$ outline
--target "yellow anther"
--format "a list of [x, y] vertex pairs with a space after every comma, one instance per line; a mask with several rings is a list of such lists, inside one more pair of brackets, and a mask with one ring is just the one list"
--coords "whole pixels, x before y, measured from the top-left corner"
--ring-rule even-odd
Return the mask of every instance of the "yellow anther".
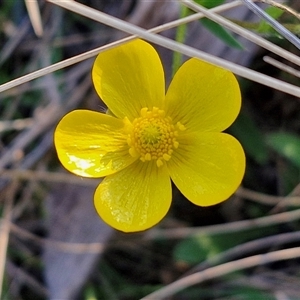
[[[151, 111], [146, 107], [141, 109], [140, 117], [133, 120], [132, 124], [128, 121], [131, 127], [131, 131], [127, 140], [130, 155], [134, 157], [139, 157], [142, 162], [155, 160], [157, 167], [161, 167], [165, 162], [170, 160], [174, 149], [178, 148], [179, 144], [176, 139], [177, 133], [170, 117], [165, 117], [165, 111], [153, 106]], [[185, 126], [179, 122], [177, 122], [176, 127], [180, 130], [185, 130]]]
[[164, 153], [163, 156], [164, 160], [168, 161], [169, 159], [170, 161], [171, 156], [168, 154]]
[[163, 164], [162, 160], [160, 159], [159, 159], [156, 161], [157, 167], [161, 167]]
[[144, 117], [146, 116], [148, 110], [149, 109], [145, 107], [141, 109], [141, 116]]
[[150, 161], [151, 159], [151, 154], [150, 153], [146, 153], [145, 157], [144, 155], [145, 160]]
[[136, 157], [140, 155], [139, 154], [136, 150], [136, 149], [132, 147], [130, 148], [129, 149], [129, 153], [132, 157]]
[[186, 128], [182, 123], [178, 122], [176, 123], [178, 124], [176, 124], [179, 130], [183, 131], [187, 129]]

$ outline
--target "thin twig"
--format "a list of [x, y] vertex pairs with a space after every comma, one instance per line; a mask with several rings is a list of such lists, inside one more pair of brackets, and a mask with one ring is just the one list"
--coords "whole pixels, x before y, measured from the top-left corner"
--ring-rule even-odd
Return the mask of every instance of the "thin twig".
[[232, 31], [247, 39], [264, 48], [300, 66], [300, 60], [298, 56], [296, 60], [295, 58], [296, 54], [291, 56], [291, 53], [272, 43], [250, 31], [243, 28], [243, 27], [239, 26], [233, 22], [207, 9], [202, 6], [195, 3], [190, 0], [181, 0], [181, 2], [190, 8], [197, 12], [202, 12], [205, 16]]
[[0, 300], [2, 297], [2, 292], [4, 276], [7, 248], [9, 239], [10, 229], [10, 225], [12, 214], [13, 201], [16, 190], [18, 184], [18, 180], [14, 180], [9, 187], [5, 196], [5, 201], [2, 220], [1, 218], [0, 221], [0, 242], [1, 240], [0, 247]]
[[300, 197], [294, 196], [285, 196], [287, 197], [274, 196], [261, 193], [248, 189], [241, 187], [236, 191], [237, 195], [243, 198], [258, 202], [262, 204], [273, 205], [281, 204], [285, 207], [290, 206], [294, 206], [299, 207], [300, 205]]
[[290, 7], [284, 4], [280, 3], [276, 1], [270, 0], [256, 0], [270, 5], [278, 8], [281, 9], [299, 19], [300, 19], [300, 14], [296, 11], [294, 10]]
[[41, 16], [37, 0], [25, 0], [25, 2], [29, 16], [33, 28], [35, 33], [38, 37], [41, 37], [43, 34], [43, 28], [41, 18]]
[[7, 272], [12, 279], [12, 281], [11, 285], [13, 285], [14, 281], [21, 282], [28, 287], [29, 287], [37, 294], [41, 296], [45, 299], [49, 299], [49, 293], [47, 289], [33, 277], [21, 268], [21, 266], [17, 266], [9, 260], [7, 262]]
[[20, 238], [24, 239], [28, 239], [41, 246], [45, 246], [49, 247], [54, 248], [61, 251], [80, 254], [85, 253], [99, 253], [103, 251], [106, 245], [102, 243], [80, 243], [64, 242], [47, 238], [43, 238], [31, 233], [12, 223], [10, 223], [11, 232], [18, 236]]
[[0, 171], [0, 178], [5, 179], [10, 179], [17, 178], [21, 180], [26, 180], [31, 181], [35, 180], [40, 181], [60, 183], [73, 184], [95, 187], [99, 183], [99, 179], [94, 179], [84, 178], [72, 175], [65, 173], [56, 172], [38, 171], [27, 170], [15, 169], [4, 170]]
[[25, 119], [20, 119], [8, 121], [0, 121], [0, 132], [2, 132], [10, 130], [22, 130], [28, 127], [30, 127], [33, 123], [33, 119], [31, 118], [27, 118]]
[[250, 0], [242, 0], [245, 4], [251, 10], [257, 15], [262, 18], [274, 28], [278, 33], [284, 37], [289, 41], [296, 47], [300, 50], [300, 41], [296, 36], [277, 21], [269, 15], [266, 13], [258, 6]]
[[299, 78], [300, 78], [300, 71], [296, 70], [296, 69], [289, 66], [281, 62], [280, 62], [269, 56], [264, 56], [263, 59], [266, 63], [268, 63], [273, 66], [274, 66], [279, 69], [290, 74]]
[[246, 230], [266, 227], [280, 224], [288, 222], [298, 221], [300, 218], [300, 209], [296, 210], [280, 213], [273, 215], [254, 219], [238, 221], [224, 224], [220, 224], [200, 227], [187, 228], [165, 229], [160, 229], [154, 228], [145, 233], [143, 239], [147, 240], [160, 239], [180, 239], [198, 235], [202, 233], [211, 234], [211, 235], [215, 234], [236, 232], [240, 232]]
[[[82, 61], [93, 57], [102, 52], [110, 49], [134, 39], [136, 39], [136, 35], [131, 36], [94, 49], [81, 54], [62, 61], [41, 69], [8, 82], [0, 85], [0, 93], [7, 90], [32, 80], [67, 67]], [[158, 26], [149, 30], [149, 32], [161, 32], [173, 28], [182, 24], [185, 24], [194, 21], [203, 17], [203, 13], [199, 13], [193, 15]], [[220, 12], [228, 10], [241, 4], [239, 0], [226, 4], [220, 6], [213, 9], [212, 10], [216, 12]]]
[[236, 271], [239, 271], [254, 267], [268, 264], [274, 262], [288, 260], [300, 257], [300, 247], [296, 247], [294, 248], [290, 248], [252, 256], [234, 261], [222, 264], [188, 276], [178, 280], [157, 291], [146, 296], [141, 300], [157, 300], [172, 296], [180, 291], [192, 286], [203, 282], [209, 280], [218, 278]]
[[[262, 84], [289, 94], [299, 97], [300, 95], [300, 88], [269, 76], [264, 75], [260, 73], [212, 55], [183, 44], [177, 42], [173, 40], [150, 32], [137, 26], [89, 7], [77, 2], [70, 0], [61, 1], [51, 0], [47, 0], [47, 1], [75, 12], [86, 17], [123, 31], [140, 37], [144, 39], [174, 51], [180, 52], [190, 57], [195, 57], [206, 61], [224, 68], [230, 70], [237, 75]], [[294, 54], [294, 62], [300, 65], [300, 59]]]
[[191, 269], [187, 273], [182, 276], [183, 277], [196, 272], [201, 271], [210, 267], [233, 260], [239, 258], [244, 257], [252, 253], [257, 253], [265, 249], [269, 249], [275, 247], [281, 246], [288, 243], [295, 243], [300, 241], [300, 230], [295, 232], [290, 232], [278, 234], [261, 238], [240, 244], [225, 251], [224, 251], [219, 254], [207, 259]]

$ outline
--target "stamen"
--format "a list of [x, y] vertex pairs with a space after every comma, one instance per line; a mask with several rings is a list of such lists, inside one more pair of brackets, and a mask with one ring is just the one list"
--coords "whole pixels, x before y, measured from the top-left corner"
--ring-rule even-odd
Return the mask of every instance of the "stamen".
[[[134, 157], [139, 156], [142, 162], [155, 160], [157, 167], [161, 167], [165, 161], [170, 161], [173, 150], [179, 147], [179, 143], [176, 139], [178, 133], [175, 128], [170, 117], [165, 117], [165, 111], [155, 107], [151, 110], [145, 107], [141, 109], [140, 117], [133, 120], [132, 124], [132, 128], [127, 140], [129, 147], [129, 154]], [[176, 127], [181, 131], [186, 129], [184, 125], [177, 121]]]

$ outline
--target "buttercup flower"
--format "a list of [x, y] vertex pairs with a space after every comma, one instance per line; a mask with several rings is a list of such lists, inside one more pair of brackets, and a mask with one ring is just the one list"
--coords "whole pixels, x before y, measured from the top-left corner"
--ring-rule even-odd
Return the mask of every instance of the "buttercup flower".
[[184, 63], [175, 75], [166, 93], [163, 68], [159, 56], [151, 45], [141, 40], [136, 40], [99, 54], [95, 61], [92, 72], [93, 83], [98, 94], [108, 107], [110, 115], [86, 110], [75, 110], [64, 116], [57, 126], [54, 139], [59, 159], [66, 169], [75, 174], [87, 177], [105, 177], [96, 189], [94, 197], [95, 208], [104, 221], [113, 227], [122, 231], [131, 232], [145, 230], [158, 223], [168, 212], [172, 199], [171, 180], [186, 198], [198, 206], [210, 206], [226, 200], [237, 188], [241, 182], [245, 168], [245, 157], [241, 145], [234, 137], [221, 132], [230, 126], [239, 113], [241, 102], [240, 90], [236, 79], [232, 73], [226, 70], [194, 58]]

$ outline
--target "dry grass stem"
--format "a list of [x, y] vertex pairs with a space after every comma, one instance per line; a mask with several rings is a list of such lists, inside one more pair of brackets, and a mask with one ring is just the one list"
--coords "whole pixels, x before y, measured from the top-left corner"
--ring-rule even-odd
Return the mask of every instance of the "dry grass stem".
[[277, 205], [279, 204], [284, 207], [293, 206], [299, 207], [300, 205], [300, 197], [294, 196], [281, 197], [279, 196], [273, 196], [261, 193], [241, 187], [236, 191], [237, 195], [243, 198], [245, 198], [262, 204], [273, 205]]
[[0, 247], [0, 300], [2, 297], [2, 290], [4, 277], [6, 257], [8, 242], [9, 241], [10, 225], [12, 214], [13, 203], [15, 194], [17, 188], [18, 182], [17, 180], [14, 180], [8, 188], [6, 193], [4, 196], [4, 204], [3, 215], [1, 219], [0, 220], [0, 242], [1, 240]]
[[37, 0], [25, 0], [25, 2], [29, 16], [30, 19], [35, 33], [38, 37], [41, 37], [43, 34], [43, 29], [41, 17], [39, 8]]
[[[300, 88], [293, 85], [249, 69], [212, 55], [201, 51], [194, 48], [177, 42], [168, 38], [163, 37], [150, 32], [139, 27], [91, 8], [76, 2], [68, 0], [64, 1], [47, 0], [47, 1], [94, 20], [120, 30], [140, 37], [144, 39], [157, 44], [171, 50], [179, 52], [188, 56], [202, 59], [211, 63], [232, 71], [235, 74], [245, 78], [276, 89], [283, 92], [299, 97], [300, 93]], [[300, 60], [295, 56], [295, 61]]]
[[269, 15], [262, 10], [261, 8], [256, 5], [250, 0], [242, 0], [245, 4], [251, 10], [258, 16], [262, 18], [274, 28], [278, 33], [284, 37], [289, 41], [296, 47], [300, 50], [300, 40], [291, 32], [277, 21]]
[[[83, 178], [65, 173], [58, 172], [36, 171], [32, 170], [14, 169], [8, 170], [2, 170], [0, 173], [1, 178], [6, 179], [16, 179], [31, 181], [33, 180], [40, 181], [72, 184], [95, 187], [99, 183], [98, 179]], [[289, 206], [294, 207], [294, 206], [299, 207], [300, 205], [300, 197], [294, 196], [289, 196], [283, 197], [277, 196], [273, 196], [261, 193], [241, 187], [235, 192], [237, 196], [268, 205], [276, 205], [280, 203], [282, 206], [287, 207]]]
[[284, 58], [290, 61], [299, 66], [300, 66], [300, 60], [298, 56], [291, 53], [276, 45], [246, 29], [238, 25], [215, 13], [208, 10], [192, 1], [188, 0], [181, 0], [181, 2], [190, 8], [197, 12], [201, 12], [208, 18], [223, 26], [245, 38], [258, 45]]
[[300, 71], [296, 70], [296, 69], [289, 66], [281, 62], [280, 62], [269, 56], [264, 56], [263, 59], [266, 63], [268, 63], [273, 66], [274, 66], [279, 69], [290, 74], [299, 78], [300, 78]]
[[[220, 208], [220, 216], [214, 216], [206, 223], [198, 222], [199, 211], [194, 211], [189, 215], [176, 216], [178, 194], [175, 198], [174, 214], [160, 227], [156, 227], [140, 234], [126, 235], [118, 234], [108, 241], [93, 237], [81, 239], [87, 233], [104, 234], [102, 230], [90, 230], [92, 217], [95, 216], [95, 224], [100, 223], [91, 206], [91, 211], [86, 211], [87, 219], [82, 210], [88, 206], [85, 200], [92, 201], [93, 190], [99, 183], [101, 179], [82, 178], [63, 171], [49, 172], [57, 166], [53, 146], [53, 132], [55, 126], [64, 113], [82, 106], [101, 111], [101, 104], [96, 99], [96, 93], [91, 87], [91, 57], [134, 39], [140, 38], [190, 57], [196, 57], [230, 70], [237, 75], [269, 87], [275, 95], [277, 90], [300, 98], [300, 87], [247, 68], [210, 54], [211, 47], [205, 52], [157, 34], [163, 31], [206, 17], [212, 20], [256, 44], [299, 66], [300, 60], [298, 56], [231, 22], [218, 14], [244, 4], [238, 0], [207, 10], [190, 0], [179, 0], [171, 3], [175, 9], [165, 20], [174, 18], [181, 3], [197, 12], [193, 14], [147, 30], [143, 29], [159, 23], [135, 20], [136, 9], [140, 18], [141, 3], [147, 3], [142, 9], [153, 7], [164, 10], [166, 1], [125, 1], [123, 12], [113, 4], [103, 9], [107, 14], [72, 0], [45, 0], [57, 6], [47, 5], [43, 10], [43, 21], [39, 10], [38, 0], [24, 0], [36, 35], [44, 38], [40, 40], [33, 36], [28, 18], [21, 24], [12, 18], [15, 32], [7, 34], [3, 28], [5, 44], [0, 51], [0, 62], [3, 66], [3, 79], [12, 77], [10, 71], [14, 74], [28, 74], [0, 85], [2, 115], [0, 123], [0, 187], [2, 191], [0, 199], [3, 203], [2, 215], [0, 221], [0, 299], [6, 293], [11, 297], [27, 297], [24, 287], [39, 297], [51, 297], [51, 283], [41, 280], [43, 271], [54, 265], [39, 253], [43, 251], [58, 252], [58, 261], [65, 261], [62, 255], [84, 254], [93, 255], [102, 254], [106, 247], [110, 246], [104, 259], [112, 259], [117, 272], [123, 263], [122, 255], [133, 257], [132, 266], [136, 260], [150, 280], [145, 284], [147, 278], [135, 289], [144, 294], [143, 287], [149, 287], [160, 276], [166, 276], [168, 280], [156, 281], [162, 284], [173, 281], [182, 273], [174, 249], [187, 238], [194, 237], [224, 235], [224, 240], [232, 233], [237, 233], [251, 241], [241, 244], [237, 243], [199, 264], [178, 280], [142, 299], [160, 299], [169, 297], [190, 286], [237, 271], [266, 264], [300, 257], [300, 247], [291, 249], [286, 248], [300, 243], [300, 233], [296, 223], [300, 218], [300, 198], [296, 192], [286, 197], [273, 196], [240, 187], [232, 199], [240, 206], [238, 210], [228, 213], [232, 203]], [[116, 40], [120, 33], [102, 26], [97, 32], [89, 20], [77, 19], [79, 15], [114, 28], [130, 36], [102, 46], [106, 41]], [[299, 78], [299, 71], [270, 57], [264, 57], [264, 61]], [[288, 7], [272, 0], [256, 0], [278, 7], [299, 18], [299, 14]], [[153, 261], [164, 261], [159, 270], [149, 270], [148, 264]], [[252, 105], [252, 91], [248, 94], [248, 87], [243, 90], [245, 94], [244, 102]], [[257, 240], [251, 240], [251, 235], [247, 235], [249, 230], [263, 232]], [[160, 239], [171, 249], [151, 247]], [[107, 280], [105, 270], [95, 267], [95, 273], [100, 272], [100, 280]], [[76, 18], [65, 15], [59, 7], [75, 12]], [[69, 202], [63, 203], [69, 188], [76, 196], [75, 200], [72, 193]], [[290, 111], [296, 105], [292, 96], [287, 98]], [[190, 44], [190, 36], [201, 39], [200, 35], [192, 35], [188, 30], [185, 43]], [[248, 213], [248, 207], [262, 208], [260, 212]], [[68, 57], [81, 52], [85, 53], [51, 64], [62, 57]], [[254, 53], [241, 51], [237, 54], [254, 57]], [[265, 100], [264, 109], [268, 109], [273, 98]], [[45, 210], [51, 216], [49, 224], [44, 219]], [[4, 273], [10, 285], [2, 287]], [[114, 297], [124, 296], [116, 286]], [[69, 217], [83, 220], [77, 222], [65, 217], [64, 208]], [[72, 65], [76, 65], [53, 76], [53, 72], [64, 69]], [[79, 201], [77, 189], [82, 190], [83, 200]], [[270, 228], [276, 228], [272, 236], [266, 236]], [[258, 165], [253, 172], [260, 171], [266, 165]], [[202, 32], [202, 27], [195, 23], [196, 32]], [[8, 243], [15, 253], [7, 254]], [[258, 190], [274, 192], [278, 190], [259, 188]], [[279, 247], [288, 249], [266, 253]], [[267, 169], [279, 171], [270, 163]], [[81, 274], [77, 276], [87, 281], [89, 277]], [[66, 230], [64, 226], [70, 226], [73, 236]], [[226, 278], [217, 287], [227, 285]], [[10, 21], [9, 16], [4, 16], [4, 22]], [[238, 17], [248, 22], [248, 16]], [[43, 200], [49, 195], [47, 206]], [[57, 279], [55, 271], [50, 279]], [[255, 117], [260, 117], [265, 112], [261, 111]], [[40, 81], [29, 82], [43, 76]], [[242, 274], [238, 279], [251, 275]], [[129, 281], [125, 288], [132, 288]], [[103, 0], [99, 7], [107, 5]], [[186, 27], [193, 32], [194, 26]], [[63, 183], [53, 185], [40, 183]], [[224, 224], [223, 213], [228, 222]], [[242, 11], [248, 12], [246, 7], [242, 7]], [[11, 65], [9, 60], [17, 59]], [[279, 270], [287, 273], [285, 267]], [[219, 209], [211, 208], [212, 213]], [[139, 257], [140, 251], [146, 252]], [[60, 26], [66, 23], [66, 29]], [[244, 184], [248, 186], [246, 176]], [[60, 231], [65, 235], [56, 235]], [[130, 261], [127, 266], [130, 273]], [[273, 162], [271, 155], [268, 162]], [[113, 17], [115, 13], [121, 18]], [[224, 51], [218, 56], [223, 57]], [[284, 233], [289, 229], [293, 232]], [[237, 281], [235, 287], [240, 287]]]
[[33, 123], [33, 119], [31, 118], [25, 118], [27, 119], [22, 119], [7, 121], [0, 121], [0, 132], [3, 132], [9, 130], [22, 130], [26, 128], [31, 126]]
[[188, 276], [178, 280], [157, 291], [146, 296], [141, 300], [157, 300], [166, 298], [172, 296], [180, 291], [197, 284], [229, 274], [233, 272], [239, 271], [254, 267], [268, 264], [274, 262], [288, 260], [300, 257], [300, 247], [296, 247], [294, 248], [290, 248], [252, 256], [230, 262], [222, 264]]
[[296, 210], [290, 211], [259, 218], [247, 220], [243, 220], [224, 224], [213, 225], [200, 227], [186, 227], [171, 229], [158, 229], [154, 228], [145, 233], [144, 239], [148, 240], [159, 239], [181, 239], [198, 235], [204, 232], [207, 234], [220, 234], [225, 233], [229, 234], [233, 232], [239, 232], [245, 230], [261, 228], [291, 222], [300, 220], [300, 209]]
[[300, 15], [299, 13], [288, 6], [277, 1], [269, 0], [256, 0], [270, 5], [281, 9], [299, 19], [300, 19]]
[[10, 179], [17, 178], [21, 180], [33, 181], [31, 180], [50, 182], [57, 183], [61, 183], [81, 185], [94, 187], [99, 183], [99, 179], [94, 179], [84, 178], [60, 172], [35, 171], [29, 170], [15, 169], [7, 170], [9, 169], [0, 171], [1, 178], [6, 179]]
[[40, 237], [27, 231], [12, 223], [10, 223], [11, 232], [15, 234], [22, 239], [27, 239], [41, 246], [45, 247], [45, 246], [53, 248], [57, 250], [72, 253], [82, 254], [83, 253], [99, 253], [103, 251], [105, 247], [105, 244], [99, 243], [74, 243], [58, 241]]
[[[95, 56], [101, 52], [108, 50], [117, 46], [125, 43], [136, 38], [136, 35], [133, 35], [97, 48], [91, 50], [81, 54], [43, 68], [31, 73], [10, 81], [1, 85], [0, 86], [0, 93], [25, 83], [46, 75], [51, 73], [65, 68]], [[193, 15], [180, 19], [158, 26], [147, 31], [158, 33], [175, 27], [184, 24], [197, 20], [205, 16], [201, 12]], [[240, 1], [234, 1], [234, 2], [222, 5], [212, 9], [212, 11], [219, 12], [225, 11], [237, 6], [240, 5]], [[11, 51], [8, 52], [11, 53]]]
[[5, 166], [13, 161], [16, 153], [24, 152], [23, 151], [27, 145], [56, 123], [61, 116], [67, 111], [74, 108], [81, 101], [87, 90], [90, 86], [90, 76], [86, 76], [78, 86], [72, 92], [69, 96], [69, 101], [63, 108], [59, 105], [55, 103], [48, 104], [45, 108], [41, 109], [39, 113], [34, 120], [34, 124], [29, 128], [25, 131], [21, 132], [13, 141], [6, 150], [2, 153], [0, 161], [0, 169], [3, 169]]
[[234, 260], [251, 254], [252, 253], [257, 253], [264, 250], [269, 249], [291, 243], [295, 243], [300, 241], [300, 231], [290, 232], [279, 234], [274, 235], [261, 238], [240, 244], [222, 252], [200, 263], [184, 274], [184, 277], [190, 274], [201, 271], [210, 267], [215, 266], [219, 264]]

